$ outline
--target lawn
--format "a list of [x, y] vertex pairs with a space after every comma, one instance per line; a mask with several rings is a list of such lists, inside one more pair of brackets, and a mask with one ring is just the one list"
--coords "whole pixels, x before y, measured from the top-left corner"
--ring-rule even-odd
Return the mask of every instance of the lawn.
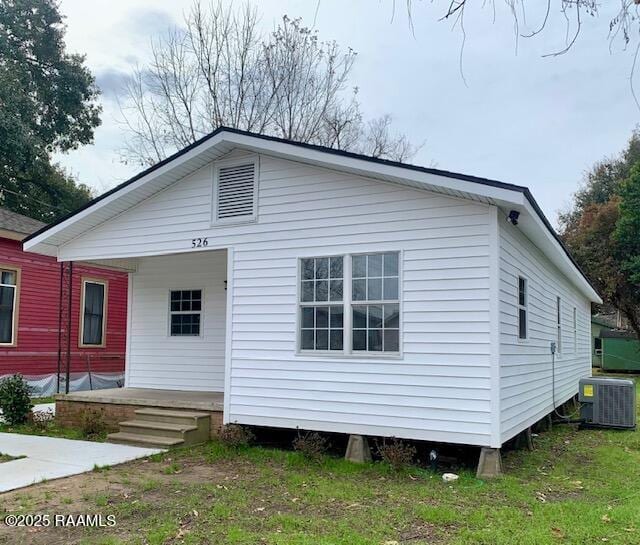
[[0, 453], [0, 463], [6, 462], [21, 458], [22, 457], [18, 457], [7, 455], [9, 454], [3, 454], [1, 451]]
[[536, 451], [512, 451], [504, 455], [506, 476], [487, 483], [476, 479], [471, 468], [460, 470], [460, 481], [445, 484], [438, 475], [418, 467], [398, 474], [379, 462], [361, 467], [328, 455], [316, 464], [291, 451], [255, 447], [233, 451], [216, 442], [78, 476], [39, 485], [1, 496], [0, 509], [8, 513], [58, 513], [115, 515], [116, 527], [99, 529], [53, 528], [11, 530], [0, 526], [0, 543], [115, 545], [120, 544], [159, 544], [379, 545], [457, 545], [640, 544], [640, 432], [589, 430], [579, 431], [573, 425], [559, 425], [536, 438]]

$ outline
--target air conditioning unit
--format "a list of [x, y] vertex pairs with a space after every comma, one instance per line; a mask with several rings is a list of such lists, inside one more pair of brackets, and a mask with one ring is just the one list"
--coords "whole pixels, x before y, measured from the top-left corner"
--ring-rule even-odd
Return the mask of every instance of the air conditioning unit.
[[626, 379], [600, 378], [593, 377], [581, 379], [579, 383], [579, 401], [581, 405], [581, 418], [585, 427], [613, 428], [624, 429], [636, 429], [636, 391], [634, 381]]

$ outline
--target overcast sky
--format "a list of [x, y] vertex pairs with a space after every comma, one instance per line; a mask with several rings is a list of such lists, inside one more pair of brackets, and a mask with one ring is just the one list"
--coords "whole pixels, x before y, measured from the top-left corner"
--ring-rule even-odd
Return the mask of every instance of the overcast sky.
[[[561, 16], [552, 17], [552, 24], [538, 38], [514, 41], [513, 20], [498, 0], [496, 22], [489, 8], [468, 12], [465, 19], [466, 41], [463, 57], [464, 80], [460, 73], [461, 32], [448, 22], [437, 22], [447, 2], [414, 2], [414, 35], [409, 28], [403, 2], [397, 1], [397, 11], [392, 21], [391, 1], [361, 0], [282, 0], [260, 1], [264, 29], [271, 30], [283, 14], [301, 18], [310, 26], [314, 24], [321, 38], [336, 41], [359, 52], [351, 82], [358, 87], [363, 110], [370, 117], [391, 113], [396, 129], [407, 134], [414, 143], [426, 143], [411, 162], [528, 186], [554, 224], [559, 210], [566, 208], [586, 169], [597, 160], [621, 150], [640, 117], [628, 85], [633, 53], [621, 51], [620, 43], [609, 52], [608, 23], [613, 14], [604, 7], [599, 19], [587, 18], [577, 44], [564, 56], [543, 59], [543, 54], [563, 49], [565, 30]], [[150, 40], [180, 21], [191, 0], [62, 0], [61, 10], [66, 17], [68, 50], [87, 54], [87, 62], [102, 89], [102, 125], [95, 133], [95, 144], [56, 158], [82, 182], [92, 185], [99, 194], [136, 173], [139, 167], [123, 164], [119, 153], [126, 135], [114, 97], [134, 63], [144, 64], [148, 56]], [[530, 12], [526, 20], [533, 29], [543, 14]]]

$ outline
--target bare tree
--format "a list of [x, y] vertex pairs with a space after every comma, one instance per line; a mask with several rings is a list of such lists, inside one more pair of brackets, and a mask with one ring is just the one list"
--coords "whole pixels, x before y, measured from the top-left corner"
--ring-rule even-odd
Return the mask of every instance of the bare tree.
[[[553, 17], [561, 17], [566, 24], [567, 30], [565, 38], [565, 46], [558, 50], [549, 52], [547, 56], [554, 56], [566, 53], [575, 43], [582, 29], [584, 21], [587, 17], [596, 17], [600, 15], [601, 3], [597, 0], [544, 0], [540, 2], [535, 0], [484, 0], [481, 5], [490, 9], [494, 16], [500, 7], [508, 11], [513, 19], [516, 38], [520, 37], [529, 38], [541, 33]], [[621, 38], [625, 48], [632, 40], [632, 33], [635, 26], [639, 26], [640, 20], [637, 7], [640, 0], [616, 0], [619, 6], [614, 15], [609, 22], [609, 37], [612, 42], [617, 39]], [[464, 31], [464, 19], [466, 10], [471, 7], [471, 2], [467, 0], [444, 0], [441, 21], [451, 20]], [[532, 8], [534, 4], [538, 10], [542, 6], [542, 18], [533, 30], [521, 32], [521, 24], [527, 21], [527, 8]], [[424, 0], [404, 0], [407, 16], [412, 29], [415, 13], [415, 6]], [[395, 0], [392, 4], [392, 12], [395, 13], [396, 5]]]
[[316, 32], [305, 27], [300, 19], [291, 19], [286, 16], [271, 34], [263, 35], [259, 30], [259, 17], [256, 9], [248, 4], [238, 11], [221, 2], [205, 7], [197, 2], [185, 18], [184, 27], [174, 28], [165, 37], [154, 42], [151, 49], [151, 62], [146, 66], [136, 68], [128, 83], [121, 108], [129, 135], [125, 152], [127, 157], [146, 165], [155, 163], [220, 126], [226, 126], [402, 161], [410, 159], [417, 150], [405, 136], [392, 133], [389, 114], [368, 122], [363, 119], [357, 99], [357, 88], [349, 88], [349, 78], [357, 54], [351, 49], [343, 50], [334, 42], [321, 42]]

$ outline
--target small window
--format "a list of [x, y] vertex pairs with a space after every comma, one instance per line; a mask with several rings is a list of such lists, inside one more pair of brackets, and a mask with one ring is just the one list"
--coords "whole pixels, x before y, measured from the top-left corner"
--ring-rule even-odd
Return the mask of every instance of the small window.
[[557, 332], [557, 338], [556, 351], [559, 355], [562, 351], [562, 331], [561, 308], [561, 299], [558, 295], [556, 302]]
[[379, 254], [353, 255], [352, 260], [352, 351], [381, 352], [399, 352], [399, 252]]
[[214, 223], [227, 223], [253, 221], [256, 217], [257, 209], [256, 195], [257, 161], [245, 161], [236, 163], [222, 163], [214, 168], [214, 189], [215, 198]]
[[527, 339], [528, 335], [528, 311], [527, 309], [528, 305], [527, 280], [523, 277], [518, 277], [518, 338], [522, 340]]
[[573, 347], [574, 353], [577, 353], [577, 311], [576, 307], [573, 307]]
[[342, 351], [344, 342], [343, 297], [344, 280], [343, 263], [344, 259], [341, 255], [332, 257], [306, 258], [301, 260], [300, 315], [300, 346], [301, 350], [332, 351]]
[[0, 345], [15, 345], [15, 327], [17, 307], [18, 270], [4, 269], [0, 269]]
[[81, 346], [104, 346], [105, 337], [106, 283], [104, 282], [89, 280], [83, 280], [82, 307], [82, 317]]
[[594, 349], [596, 353], [596, 354], [600, 354], [602, 350], [602, 340], [600, 337], [596, 337], [595, 339], [594, 337]]
[[201, 332], [202, 300], [202, 290], [172, 290], [170, 293], [170, 336], [200, 336]]

